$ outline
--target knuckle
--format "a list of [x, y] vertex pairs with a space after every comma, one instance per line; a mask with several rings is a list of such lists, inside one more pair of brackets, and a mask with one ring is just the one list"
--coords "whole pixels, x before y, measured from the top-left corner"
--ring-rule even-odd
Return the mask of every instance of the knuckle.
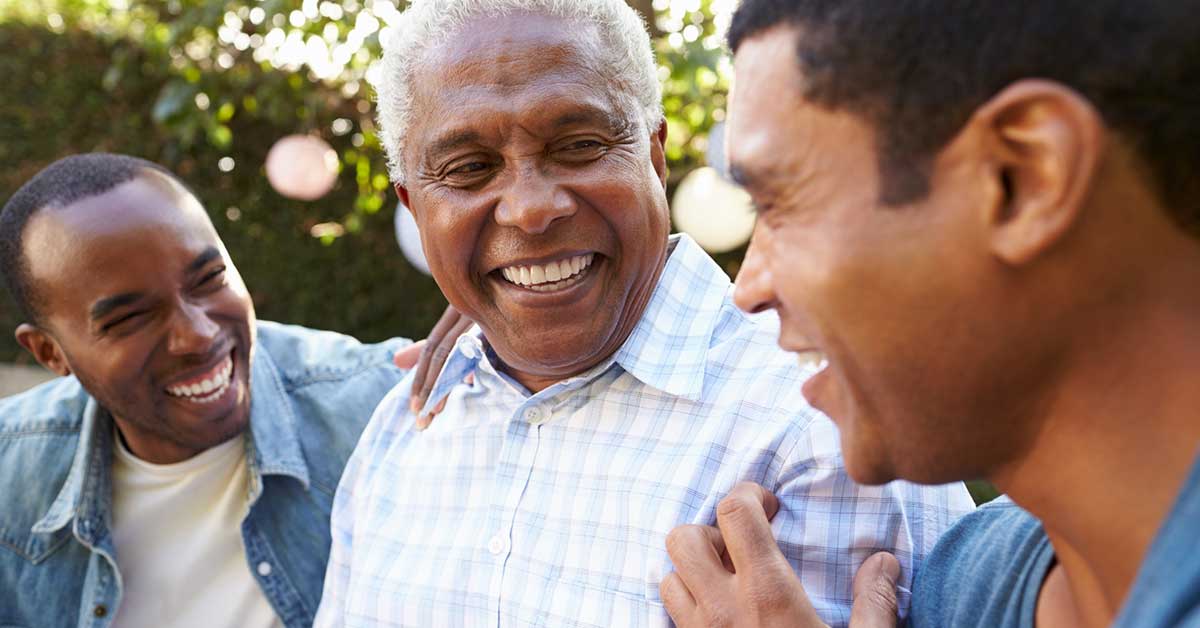
[[866, 594], [868, 603], [879, 610], [889, 613], [892, 617], [898, 613], [898, 602], [895, 589], [887, 582], [882, 580], [876, 582], [867, 589]]
[[693, 524], [677, 526], [667, 534], [666, 544], [669, 555], [673, 558], [681, 556], [690, 551], [690, 547], [698, 541], [699, 537], [702, 533], [699, 526]]

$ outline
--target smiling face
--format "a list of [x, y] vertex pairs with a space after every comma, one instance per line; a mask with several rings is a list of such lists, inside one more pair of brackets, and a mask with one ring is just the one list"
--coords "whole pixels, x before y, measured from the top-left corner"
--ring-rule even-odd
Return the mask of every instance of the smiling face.
[[802, 75], [795, 56], [796, 30], [776, 27], [743, 42], [735, 58], [736, 81], [729, 127], [730, 164], [759, 207], [760, 217], [745, 267], [737, 280], [736, 302], [745, 310], [776, 309], [781, 319], [780, 346], [795, 353], [820, 353], [828, 365], [804, 385], [804, 396], [839, 425], [848, 470], [857, 481], [877, 483], [900, 477], [931, 483], [980, 476], [1023, 445], [1030, 433], [1014, 424], [1044, 373], [1021, 330], [1033, 329], [1030, 312], [1005, 297], [1006, 275], [988, 251], [985, 208], [996, 207], [1004, 192], [968, 140], [954, 140], [935, 159], [929, 196], [905, 206], [883, 206], [874, 129], [857, 115], [810, 105], [802, 98]]
[[249, 370], [254, 314], [249, 295], [202, 207], [190, 193], [163, 175], [149, 171], [103, 194], [80, 200], [67, 207], [42, 209], [26, 226], [24, 242], [30, 280], [38, 295], [42, 327], [37, 332], [26, 326], [19, 334], [22, 343], [56, 371], [73, 373], [100, 404], [110, 411], [131, 450], [145, 460], [158, 463], [178, 462], [241, 433], [249, 423]]
[[593, 27], [542, 16], [521, 14], [487, 21], [486, 28], [471, 24], [450, 39], [451, 43], [429, 51], [414, 82], [417, 115], [409, 129], [406, 154], [407, 186], [396, 188], [416, 217], [431, 270], [450, 303], [479, 324], [509, 374], [534, 391], [590, 368], [615, 352], [631, 333], [650, 297], [665, 261], [669, 223], [664, 186], [663, 132], [645, 127], [634, 99], [613, 92], [608, 80], [592, 64], [600, 40]]

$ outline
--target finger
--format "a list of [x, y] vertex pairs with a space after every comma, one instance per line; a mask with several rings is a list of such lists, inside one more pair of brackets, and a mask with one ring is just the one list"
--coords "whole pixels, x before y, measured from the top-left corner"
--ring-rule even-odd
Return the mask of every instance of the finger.
[[768, 511], [772, 517], [778, 510], [778, 501], [773, 494], [757, 484], [741, 482], [717, 506], [718, 526], [728, 548], [730, 558], [737, 573], [741, 575], [758, 571], [774, 571], [773, 576], [781, 569], [791, 573], [790, 567], [778, 546], [770, 527]]
[[900, 574], [900, 564], [894, 556], [886, 552], [879, 552], [867, 559], [860, 567], [855, 577], [853, 587], [853, 603], [850, 624], [853, 628], [895, 628], [898, 620], [898, 604], [896, 584]]
[[696, 624], [693, 620], [697, 613], [697, 605], [694, 598], [682, 580], [676, 572], [671, 572], [666, 575], [660, 584], [660, 596], [668, 613], [678, 628], [688, 628]]
[[435, 417], [444, 410], [448, 400], [448, 396], [442, 398], [440, 402], [436, 405], [432, 411], [432, 413], [421, 416], [417, 421], [415, 426], [418, 431], [423, 431], [431, 425]]
[[[432, 329], [422, 348], [418, 363], [414, 371], [414, 378], [411, 391], [411, 407], [414, 412], [418, 411], [428, 395], [434, 377], [444, 363], [449, 354], [449, 350], [442, 348], [448, 334], [462, 317], [452, 306], [448, 306], [446, 310]], [[453, 340], [458, 337], [454, 335]]]
[[721, 555], [725, 550], [725, 544], [718, 529], [709, 526], [689, 525], [682, 525], [675, 528], [668, 534], [666, 544], [669, 555], [677, 573], [692, 594], [696, 597], [710, 603], [719, 596], [727, 594], [721, 588], [732, 574], [723, 565]]
[[[461, 316], [454, 310], [454, 314], [458, 317], [449, 330], [442, 335], [438, 341], [439, 346], [433, 351], [423, 380], [419, 389], [415, 394], [423, 406], [431, 393], [436, 382], [437, 376], [451, 353], [459, 337], [468, 330], [474, 324], [471, 320]], [[448, 308], [446, 316], [449, 316], [453, 308]]]
[[397, 351], [393, 356], [393, 362], [399, 369], [410, 370], [414, 368], [419, 360], [420, 354], [426, 344], [426, 340], [421, 340]]

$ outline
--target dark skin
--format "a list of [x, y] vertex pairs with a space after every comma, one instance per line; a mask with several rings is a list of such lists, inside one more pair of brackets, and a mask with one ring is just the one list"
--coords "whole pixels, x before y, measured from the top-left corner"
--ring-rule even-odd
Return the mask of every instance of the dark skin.
[[[145, 461], [160, 464], [179, 462], [242, 433], [249, 422], [249, 365], [253, 349], [255, 316], [249, 294], [202, 207], [190, 193], [164, 175], [151, 170], [102, 194], [81, 200], [65, 208], [48, 208], [36, 214], [25, 229], [25, 252], [40, 314], [38, 323], [18, 326], [16, 340], [46, 367], [60, 375], [73, 374], [111, 415], [130, 450]], [[228, 386], [205, 395], [172, 394], [181, 387], [207, 380], [217, 381], [225, 369], [231, 370]], [[398, 363], [416, 363], [421, 350], [417, 346], [397, 356]], [[457, 324], [458, 314], [449, 310], [444, 319]], [[442, 336], [442, 342], [453, 342], [454, 337]]]
[[[408, 179], [396, 192], [414, 213], [435, 279], [452, 305], [480, 326], [508, 374], [533, 392], [591, 368], [614, 353], [632, 331], [648, 301], [665, 262], [669, 222], [665, 197], [664, 125], [647, 128], [631, 99], [617, 94], [594, 65], [600, 43], [594, 28], [543, 16], [517, 15], [487, 21], [486, 28], [467, 27], [449, 43], [426, 53], [415, 81], [417, 115], [409, 129], [405, 162]], [[570, 286], [546, 292], [531, 291], [504, 278], [504, 270], [589, 256], [595, 261]]]
[[[879, 483], [901, 478], [931, 483], [985, 477], [1043, 522], [1058, 561], [1043, 583], [1036, 613], [1037, 626], [1106, 626], [1113, 621], [1133, 582], [1141, 561], [1193, 463], [1200, 430], [1194, 414], [1200, 398], [1191, 376], [1200, 366], [1200, 292], [1200, 244], [1173, 224], [1136, 157], [1087, 101], [1062, 84], [1040, 80], [1018, 80], [984, 103], [933, 161], [929, 195], [904, 207], [880, 207], [875, 134], [869, 122], [804, 102], [798, 90], [763, 90], [761, 85], [800, 85], [799, 67], [790, 60], [798, 32], [779, 27], [750, 38], [735, 56], [737, 79], [730, 124], [731, 162], [761, 209], [759, 225], [734, 297], [744, 310], [776, 309], [782, 321], [781, 346], [823, 352], [830, 365], [805, 386], [805, 396], [838, 424], [848, 471], [858, 482]], [[667, 608], [680, 626], [819, 626], [798, 579], [780, 575], [787, 564], [769, 536], [770, 501], [759, 486], [742, 486], [728, 497], [718, 530], [687, 534], [670, 549], [681, 576], [662, 585]], [[853, 627], [895, 625], [894, 591], [881, 558], [871, 558], [859, 572]], [[703, 596], [689, 585], [718, 570], [726, 547], [738, 574], [707, 581]]]

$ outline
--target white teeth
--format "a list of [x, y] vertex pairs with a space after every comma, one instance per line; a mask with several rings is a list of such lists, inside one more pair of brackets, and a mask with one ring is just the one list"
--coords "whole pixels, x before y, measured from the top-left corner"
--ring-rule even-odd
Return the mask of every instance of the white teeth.
[[813, 350], [809, 350], [796, 353], [802, 368], [814, 367], [818, 370], [823, 369], [828, 363], [826, 356], [821, 351]]
[[523, 266], [510, 266], [501, 269], [501, 275], [509, 282], [540, 291], [551, 291], [563, 288], [560, 283], [572, 279], [591, 265], [594, 260], [594, 254], [588, 254], [549, 263], [545, 265]]
[[165, 391], [172, 396], [188, 398], [192, 402], [207, 403], [217, 400], [228, 389], [233, 366], [231, 359], [227, 358], [216, 373], [197, 384], [169, 387]]

